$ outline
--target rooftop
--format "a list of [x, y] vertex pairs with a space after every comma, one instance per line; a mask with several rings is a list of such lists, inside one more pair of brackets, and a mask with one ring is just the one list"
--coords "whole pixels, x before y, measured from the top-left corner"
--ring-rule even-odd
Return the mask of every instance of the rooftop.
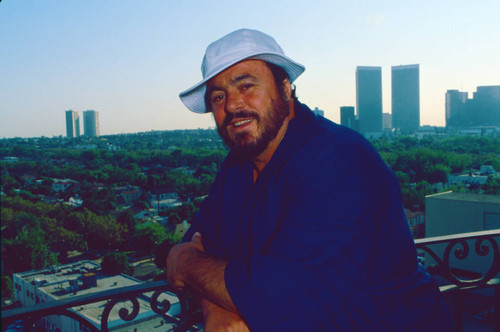
[[426, 196], [426, 198], [440, 199], [447, 200], [463, 201], [474, 202], [489, 203], [496, 204], [500, 204], [500, 196], [496, 195], [475, 194], [465, 193], [459, 193], [450, 191], [450, 192], [439, 193], [431, 195]]
[[[96, 293], [118, 288], [142, 284], [143, 282], [128, 275], [122, 274], [111, 276], [97, 273], [100, 269], [100, 265], [92, 261], [87, 260], [69, 264], [20, 273], [16, 275], [31, 285], [36, 286], [38, 291], [46, 294], [55, 301], [70, 299], [75, 298], [78, 296]], [[99, 301], [73, 308], [79, 315], [83, 316], [97, 326], [100, 326], [103, 311], [108, 301]], [[153, 292], [148, 292], [138, 298], [140, 310], [136, 319], [139, 321], [144, 320], [148, 320], [158, 315], [151, 309], [150, 300]], [[160, 301], [167, 300], [173, 305], [168, 314], [175, 315], [181, 311], [175, 304], [179, 302], [178, 297], [166, 293], [162, 293], [159, 298]], [[109, 316], [109, 328], [127, 323], [119, 317], [119, 308], [113, 308]], [[88, 287], [82, 286], [80, 282], [84, 277], [96, 279], [96, 283]]]

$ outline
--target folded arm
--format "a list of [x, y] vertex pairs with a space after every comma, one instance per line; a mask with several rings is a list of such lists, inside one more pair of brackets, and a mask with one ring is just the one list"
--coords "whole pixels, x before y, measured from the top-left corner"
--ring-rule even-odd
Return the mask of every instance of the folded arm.
[[237, 331], [250, 331], [242, 318], [240, 313], [234, 304], [226, 288], [224, 278], [225, 269], [227, 262], [204, 251], [200, 234], [195, 232], [191, 242], [185, 242], [174, 247], [171, 251], [167, 259], [167, 276], [171, 284], [178, 289], [182, 289], [188, 287], [201, 296], [200, 302], [204, 319], [206, 331], [228, 330]]

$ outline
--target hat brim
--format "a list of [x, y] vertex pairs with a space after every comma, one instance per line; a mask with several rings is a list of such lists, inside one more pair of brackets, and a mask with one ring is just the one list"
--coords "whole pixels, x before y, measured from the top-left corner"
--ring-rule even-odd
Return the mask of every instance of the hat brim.
[[305, 68], [303, 65], [292, 60], [286, 56], [276, 53], [264, 53], [260, 54], [254, 54], [245, 58], [230, 62], [217, 70], [192, 87], [180, 93], [179, 96], [181, 100], [188, 109], [196, 113], [207, 113], [205, 101], [206, 83], [211, 79], [223, 71], [237, 63], [245, 60], [256, 59], [275, 64], [285, 70], [289, 76], [290, 83], [293, 83], [296, 79], [299, 76], [304, 72]]

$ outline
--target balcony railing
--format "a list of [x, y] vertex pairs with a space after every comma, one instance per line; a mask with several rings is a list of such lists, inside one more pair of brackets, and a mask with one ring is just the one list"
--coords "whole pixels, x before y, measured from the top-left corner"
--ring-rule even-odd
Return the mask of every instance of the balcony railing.
[[[60, 315], [69, 317], [81, 323], [84, 330], [93, 331], [108, 331], [115, 328], [108, 326], [109, 322], [110, 312], [117, 309], [120, 303], [119, 315], [120, 319], [131, 324], [138, 319], [141, 303], [147, 300], [150, 308], [162, 321], [163, 330], [179, 332], [184, 331], [196, 331], [202, 329], [195, 324], [201, 322], [201, 314], [199, 310], [190, 304], [189, 300], [185, 294], [177, 292], [165, 281], [157, 281], [114, 289], [52, 302], [2, 311], [2, 330], [15, 321], [22, 320], [24, 324], [24, 331], [29, 331], [31, 327], [39, 325], [44, 318], [53, 315]], [[500, 326], [499, 318], [500, 314], [500, 254], [499, 250], [500, 230], [487, 231], [421, 239], [415, 240], [417, 248], [425, 260], [425, 264], [430, 273], [437, 279], [442, 293], [455, 317], [456, 330], [461, 332], [463, 312], [462, 308], [463, 294], [472, 290], [490, 289], [493, 294], [490, 305], [491, 311], [491, 326]], [[90, 321], [78, 312], [77, 308], [82, 306], [101, 301], [105, 301], [100, 318], [100, 325]], [[482, 269], [480, 272], [467, 270], [459, 262], [473, 262]], [[173, 295], [180, 301], [174, 304], [179, 308], [173, 312], [171, 300]], [[161, 296], [167, 293], [169, 297]]]
[[[109, 331], [108, 320], [111, 312], [117, 305], [126, 303], [131, 304], [129, 309], [122, 306], [119, 310], [119, 317], [125, 322], [131, 322], [138, 317], [140, 309], [140, 300], [148, 299], [149, 307], [166, 322], [165, 329], [177, 332], [190, 330], [195, 331], [200, 330], [193, 325], [201, 321], [201, 313], [195, 308], [189, 306], [189, 302], [185, 295], [174, 290], [166, 280], [162, 280], [99, 292], [41, 304], [2, 311], [2, 331], [8, 326], [14, 322], [22, 320], [24, 324], [23, 331], [30, 331], [31, 327], [35, 327], [45, 317], [55, 315], [67, 316], [79, 322], [89, 331]], [[101, 314], [99, 326], [78, 313], [77, 308], [92, 303], [100, 302], [106, 301]], [[167, 299], [162, 299], [162, 294], [174, 295], [179, 301], [174, 304], [180, 307], [174, 311], [176, 315], [171, 315], [172, 302]], [[149, 296], [144, 296], [148, 293], [153, 293]]]
[[[483, 296], [482, 304], [486, 306], [488, 312], [487, 323], [495, 331], [500, 331], [500, 254], [499, 250], [500, 236], [500, 230], [493, 230], [419, 239], [414, 241], [419, 252], [425, 259], [424, 263], [427, 269], [437, 282], [440, 290], [454, 318], [456, 331], [461, 331], [464, 325], [465, 307], [469, 298], [467, 294], [487, 289], [488, 296]], [[470, 327], [471, 332], [477, 328]]]

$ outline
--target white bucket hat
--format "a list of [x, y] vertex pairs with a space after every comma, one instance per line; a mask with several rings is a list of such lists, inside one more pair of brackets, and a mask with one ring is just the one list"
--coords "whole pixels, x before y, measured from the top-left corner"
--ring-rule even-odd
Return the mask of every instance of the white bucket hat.
[[272, 37], [257, 30], [241, 29], [228, 34], [208, 46], [203, 60], [201, 68], [203, 80], [192, 87], [180, 93], [179, 97], [188, 109], [196, 113], [207, 113], [205, 102], [206, 82], [226, 69], [239, 62], [246, 59], [257, 59], [277, 65], [287, 72], [291, 84], [300, 75], [304, 72], [305, 68], [302, 64], [295, 62], [285, 55], [283, 50]]

